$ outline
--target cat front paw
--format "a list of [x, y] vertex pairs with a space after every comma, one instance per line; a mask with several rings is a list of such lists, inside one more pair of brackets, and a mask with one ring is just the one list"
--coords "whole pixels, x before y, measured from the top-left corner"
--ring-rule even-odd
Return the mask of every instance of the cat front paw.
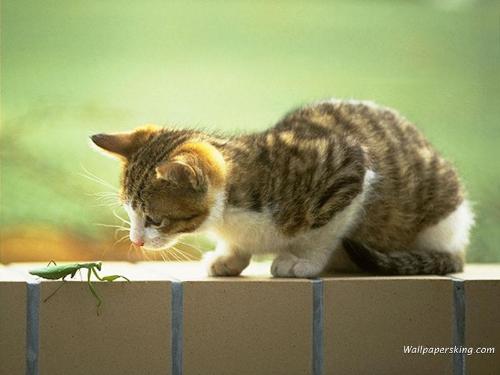
[[319, 265], [308, 259], [300, 258], [292, 254], [286, 253], [287, 254], [282, 254], [275, 258], [271, 266], [271, 274], [276, 277], [291, 277], [306, 278], [315, 277], [319, 275], [322, 271], [322, 266]]
[[233, 253], [225, 254], [217, 253], [216, 251], [212, 251], [205, 254], [203, 260], [206, 266], [208, 275], [211, 276], [237, 276], [247, 267], [249, 263], [250, 257], [242, 256]]

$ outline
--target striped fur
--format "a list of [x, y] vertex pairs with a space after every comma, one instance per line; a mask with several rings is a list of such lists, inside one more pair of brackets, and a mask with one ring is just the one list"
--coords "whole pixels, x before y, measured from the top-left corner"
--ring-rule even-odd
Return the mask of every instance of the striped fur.
[[[96, 135], [93, 139], [97, 145], [123, 159], [122, 197], [137, 217], [144, 217], [144, 228], [156, 223], [156, 248], [168, 243], [180, 233], [188, 233], [207, 228], [216, 231], [221, 238], [221, 245], [210, 261], [209, 273], [220, 275], [236, 275], [247, 265], [251, 255], [257, 252], [277, 253], [276, 276], [314, 276], [326, 269], [336, 251], [345, 251], [356, 264], [370, 271], [395, 274], [444, 273], [460, 270], [473, 214], [456, 226], [465, 232], [451, 257], [442, 247], [447, 237], [440, 238], [440, 245], [433, 248], [433, 238], [423, 237], [425, 233], [448, 233], [455, 222], [447, 221], [446, 232], [431, 229], [455, 211], [464, 201], [464, 192], [454, 168], [439, 154], [413, 125], [393, 110], [377, 106], [373, 103], [330, 100], [309, 105], [290, 112], [273, 127], [263, 132], [230, 137], [221, 137], [194, 130], [148, 128], [119, 135]], [[259, 245], [259, 233], [272, 239]], [[366, 179], [367, 171], [373, 171], [374, 178]], [[416, 243], [430, 246], [423, 250]]]

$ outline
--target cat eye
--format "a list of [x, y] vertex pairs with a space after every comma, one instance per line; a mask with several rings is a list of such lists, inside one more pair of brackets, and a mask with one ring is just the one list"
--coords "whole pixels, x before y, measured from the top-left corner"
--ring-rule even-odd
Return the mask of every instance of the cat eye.
[[171, 220], [176, 221], [189, 221], [194, 219], [201, 215], [197, 214], [193, 214], [193, 215], [177, 217], [173, 218], [175, 217], [170, 218]]
[[150, 216], [146, 215], [145, 218], [145, 226], [150, 226], [159, 227], [163, 224], [164, 220], [159, 219], [155, 219]]

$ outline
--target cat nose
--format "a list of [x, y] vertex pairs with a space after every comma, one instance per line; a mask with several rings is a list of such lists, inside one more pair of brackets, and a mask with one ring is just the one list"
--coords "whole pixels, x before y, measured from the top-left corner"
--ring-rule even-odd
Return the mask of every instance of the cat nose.
[[140, 239], [132, 241], [133, 244], [139, 247], [143, 246], [144, 244], [144, 240]]

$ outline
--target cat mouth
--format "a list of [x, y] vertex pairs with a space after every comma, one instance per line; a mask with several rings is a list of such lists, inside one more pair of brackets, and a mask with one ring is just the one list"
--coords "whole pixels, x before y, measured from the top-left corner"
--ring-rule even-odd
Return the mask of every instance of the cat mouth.
[[165, 250], [171, 247], [175, 244], [176, 240], [175, 239], [165, 240], [161, 240], [155, 239], [151, 241], [146, 241], [141, 247], [146, 250], [151, 251], [160, 251]]

